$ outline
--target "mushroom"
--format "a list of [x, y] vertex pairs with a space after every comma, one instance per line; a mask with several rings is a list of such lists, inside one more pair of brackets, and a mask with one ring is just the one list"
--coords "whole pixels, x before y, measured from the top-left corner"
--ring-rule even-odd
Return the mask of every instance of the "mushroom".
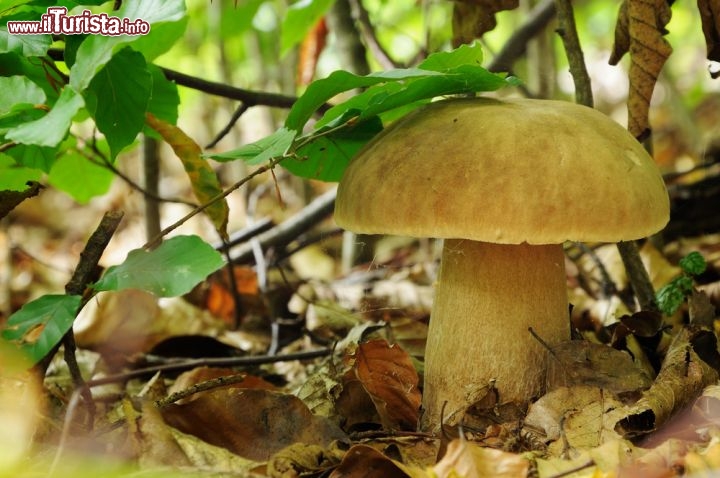
[[526, 403], [543, 392], [548, 352], [528, 331], [532, 327], [550, 347], [570, 338], [570, 331], [563, 245], [564, 240], [615, 242], [641, 238], [660, 230], [669, 220], [669, 198], [659, 170], [642, 146], [620, 125], [594, 109], [562, 101], [516, 99], [507, 100], [478, 98], [445, 100], [429, 104], [400, 119], [377, 136], [351, 160], [340, 183], [334, 212], [337, 224], [351, 231], [367, 234], [388, 234], [445, 239], [426, 344], [422, 430], [437, 430], [441, 416], [454, 424], [493, 382], [502, 402]]

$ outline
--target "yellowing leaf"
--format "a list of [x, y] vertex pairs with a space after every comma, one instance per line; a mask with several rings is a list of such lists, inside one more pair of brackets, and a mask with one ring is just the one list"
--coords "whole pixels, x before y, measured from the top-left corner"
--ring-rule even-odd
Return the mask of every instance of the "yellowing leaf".
[[[190, 180], [195, 195], [202, 204], [206, 204], [222, 192], [217, 176], [208, 163], [203, 157], [200, 146], [181, 129], [156, 117], [147, 112], [146, 117], [147, 124], [159, 133], [170, 146], [181, 161]], [[212, 203], [205, 211], [222, 237], [227, 238], [227, 226], [229, 211], [227, 203], [224, 198]]]
[[671, 18], [671, 10], [666, 0], [625, 0], [619, 12], [615, 33], [615, 43], [609, 64], [616, 65], [626, 52], [630, 52], [631, 62], [629, 74], [630, 80], [630, 88], [628, 100], [628, 130], [637, 138], [642, 138], [648, 135], [650, 130], [648, 115], [650, 102], [656, 81], [665, 62], [672, 52], [672, 48], [663, 36], [666, 32], [665, 27]]

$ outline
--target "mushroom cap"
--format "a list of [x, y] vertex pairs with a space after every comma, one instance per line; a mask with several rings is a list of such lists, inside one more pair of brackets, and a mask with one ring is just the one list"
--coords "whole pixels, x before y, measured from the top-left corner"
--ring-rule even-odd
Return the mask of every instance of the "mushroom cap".
[[504, 100], [475, 98], [447, 100], [429, 104], [395, 122], [376, 137], [351, 160], [340, 183], [335, 208], [335, 219], [338, 225], [356, 232], [370, 234], [392, 234], [419, 237], [460, 238], [504, 244], [541, 244], [560, 243], [566, 240], [614, 242], [645, 237], [663, 228], [669, 219], [669, 199], [660, 171], [644, 148], [620, 125], [594, 109], [564, 101], [516, 99]]

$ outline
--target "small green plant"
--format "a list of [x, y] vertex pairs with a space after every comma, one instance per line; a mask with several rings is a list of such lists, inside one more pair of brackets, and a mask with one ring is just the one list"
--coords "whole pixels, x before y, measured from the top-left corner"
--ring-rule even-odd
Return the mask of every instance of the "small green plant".
[[692, 293], [694, 285], [694, 277], [703, 273], [707, 266], [706, 261], [699, 252], [692, 252], [680, 260], [679, 264], [682, 270], [682, 275], [674, 279], [657, 291], [656, 295], [656, 299], [658, 306], [663, 313], [667, 315], [673, 315], [679, 308], [688, 296]]

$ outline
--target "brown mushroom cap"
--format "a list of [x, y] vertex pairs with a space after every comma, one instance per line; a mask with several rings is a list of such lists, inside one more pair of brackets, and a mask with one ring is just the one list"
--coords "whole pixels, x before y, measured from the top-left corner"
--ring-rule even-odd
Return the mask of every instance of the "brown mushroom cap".
[[336, 223], [348, 230], [370, 234], [382, 233], [421, 237], [458, 238], [506, 244], [522, 243], [539, 244], [561, 243], [567, 240], [615, 242], [640, 238], [659, 231], [669, 220], [669, 198], [659, 170], [644, 149], [623, 127], [596, 110], [568, 102], [543, 100], [499, 100], [477, 98], [440, 101], [421, 108], [396, 122], [371, 141], [350, 163], [339, 186], [335, 212]]

